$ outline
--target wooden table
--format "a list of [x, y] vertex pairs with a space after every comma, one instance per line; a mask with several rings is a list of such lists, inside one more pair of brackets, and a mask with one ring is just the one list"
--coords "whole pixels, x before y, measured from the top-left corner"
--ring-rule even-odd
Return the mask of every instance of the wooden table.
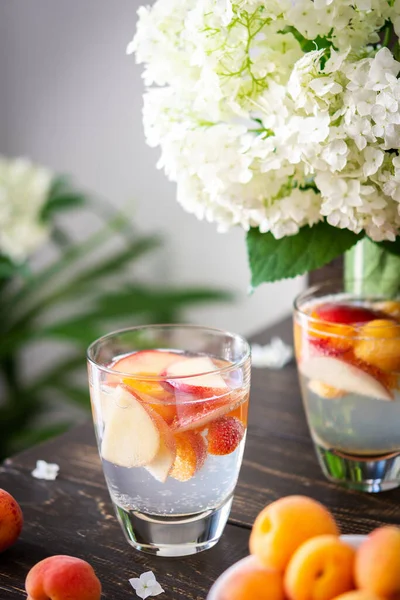
[[[103, 598], [110, 600], [125, 600], [137, 597], [127, 580], [149, 570], [153, 570], [166, 593], [159, 598], [165, 600], [204, 600], [211, 585], [222, 571], [248, 553], [249, 532], [255, 516], [265, 505], [282, 496], [290, 494], [304, 494], [320, 500], [332, 510], [345, 533], [366, 533], [382, 523], [400, 523], [400, 490], [374, 495], [345, 490], [325, 480], [315, 458], [301, 404], [294, 362], [281, 370], [253, 369], [249, 432], [244, 460], [229, 523], [219, 544], [211, 550], [183, 559], [165, 559], [138, 553], [128, 545], [114, 516], [100, 466], [91, 423], [78, 427], [61, 437], [7, 460], [0, 470], [0, 486], [12, 493], [20, 503], [25, 516], [25, 526], [19, 542], [0, 557], [0, 599], [25, 599], [24, 582], [27, 572], [35, 562], [53, 554], [72, 554], [87, 560], [92, 564], [103, 584]], [[56, 482], [36, 481], [30, 474], [38, 458], [57, 463], [62, 467]], [[289, 320], [252, 338], [257, 343], [267, 343], [273, 334], [291, 342], [291, 324]]]

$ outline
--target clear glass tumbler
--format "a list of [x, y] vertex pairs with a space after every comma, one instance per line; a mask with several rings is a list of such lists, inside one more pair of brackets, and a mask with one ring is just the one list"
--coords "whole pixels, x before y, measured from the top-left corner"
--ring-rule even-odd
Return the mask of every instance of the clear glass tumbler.
[[248, 343], [240, 336], [213, 329], [188, 325], [156, 325], [133, 328], [109, 334], [94, 342], [88, 349], [88, 369], [94, 424], [105, 477], [117, 517], [129, 543], [138, 550], [164, 556], [184, 556], [208, 549], [218, 542], [227, 521], [244, 451], [250, 383], [250, 351]]
[[365, 294], [346, 290], [363, 290], [362, 282], [344, 285], [338, 282], [328, 282], [305, 291], [295, 300], [294, 329], [296, 356], [305, 411], [319, 461], [327, 478], [358, 490], [373, 492], [388, 490], [400, 486], [400, 395], [399, 386], [400, 364], [400, 299], [377, 294]]

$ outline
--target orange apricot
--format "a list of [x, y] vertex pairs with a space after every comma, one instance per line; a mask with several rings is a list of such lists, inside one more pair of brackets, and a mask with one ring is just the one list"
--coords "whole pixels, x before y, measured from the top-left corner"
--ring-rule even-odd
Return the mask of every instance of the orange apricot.
[[26, 579], [25, 585], [29, 600], [100, 600], [101, 596], [101, 585], [92, 567], [85, 561], [74, 557], [62, 555], [57, 555], [45, 559], [35, 565], [29, 572]]
[[295, 495], [282, 498], [270, 504], [259, 514], [254, 523], [250, 538], [250, 552], [255, 555], [265, 567], [276, 569], [283, 571], [297, 548], [307, 540], [318, 535], [334, 535], [339, 536], [339, 529], [331, 513], [320, 503], [308, 497]]
[[22, 511], [18, 503], [9, 493], [2, 489], [0, 489], [0, 552], [4, 551], [16, 542], [22, 530], [23, 524], [23, 516]]
[[371, 532], [363, 542], [358, 550], [355, 563], [355, 576], [357, 587], [379, 596], [388, 597], [400, 597], [400, 528], [393, 526], [383, 526]]
[[355, 550], [334, 535], [321, 535], [308, 540], [298, 548], [292, 557], [287, 567], [284, 578], [285, 592], [289, 600], [331, 600], [341, 594], [354, 589], [353, 570], [354, 566]]
[[336, 597], [334, 600], [383, 600], [382, 598], [366, 590], [352, 590], [354, 591], [347, 592]]
[[230, 570], [222, 576], [221, 580], [217, 585], [212, 600], [284, 600], [284, 592], [282, 575], [277, 571], [266, 569], [259, 563], [255, 557], [250, 557]]

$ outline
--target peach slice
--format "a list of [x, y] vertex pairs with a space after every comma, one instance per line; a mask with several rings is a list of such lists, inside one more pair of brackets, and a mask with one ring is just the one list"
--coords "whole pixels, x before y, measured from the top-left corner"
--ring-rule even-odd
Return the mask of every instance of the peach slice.
[[177, 432], [181, 432], [193, 430], [201, 430], [206, 428], [213, 421], [220, 418], [234, 410], [238, 409], [242, 404], [247, 403], [248, 395], [240, 390], [233, 390], [231, 393], [220, 399], [214, 399], [207, 401], [194, 400], [189, 396], [178, 398], [176, 406], [177, 416], [172, 424], [172, 429]]
[[170, 476], [179, 481], [184, 482], [190, 480], [201, 468], [206, 460], [207, 454], [206, 446], [204, 438], [199, 433], [192, 431], [188, 431], [175, 435], [176, 447], [176, 457], [175, 462], [171, 471]]
[[155, 458], [159, 450], [161, 441], [160, 432], [157, 426], [155, 413], [130, 391], [119, 385], [113, 391], [112, 400], [108, 408], [101, 448], [101, 454], [104, 459], [119, 466], [129, 468], [149, 465]]
[[[161, 350], [144, 350], [130, 354], [119, 359], [111, 365], [111, 369], [127, 374], [137, 375], [141, 377], [148, 377], [160, 376], [169, 366], [175, 362], [182, 362], [186, 359], [180, 354]], [[150, 395], [154, 398], [164, 398], [165, 394], [164, 386], [160, 382], [149, 379], [137, 379], [133, 377], [125, 377], [121, 382], [136, 391]], [[119, 384], [121, 377], [116, 375], [109, 376], [109, 382], [115, 381]]]
[[315, 379], [329, 386], [335, 387], [339, 384], [342, 390], [382, 400], [391, 401], [392, 397], [389, 391], [376, 379], [371, 375], [359, 368], [342, 360], [333, 357], [325, 356], [311, 358], [300, 363], [299, 368], [300, 372], [305, 376], [313, 380]]
[[152, 417], [154, 418], [160, 434], [160, 446], [158, 452], [152, 462], [145, 467], [148, 472], [157, 480], [162, 483], [165, 483], [172, 470], [176, 457], [176, 450], [177, 450], [175, 438], [169, 427], [157, 413], [153, 413]]
[[172, 364], [164, 371], [169, 384], [181, 392], [189, 394], [198, 399], [202, 398], [211, 398], [221, 396], [229, 392], [229, 388], [223, 378], [217, 373], [218, 369], [211, 359], [206, 356], [200, 356], [198, 357], [188, 358]]
[[207, 439], [208, 443], [208, 453], [214, 455], [228, 455], [235, 451], [243, 438], [246, 430], [240, 420], [234, 417], [228, 417], [226, 416], [211, 422], [208, 431]]
[[285, 572], [284, 581], [286, 595], [289, 600], [331, 600], [341, 594], [354, 589], [353, 570], [354, 566], [355, 550], [334, 535], [322, 535], [310, 539], [300, 546], [292, 557]]

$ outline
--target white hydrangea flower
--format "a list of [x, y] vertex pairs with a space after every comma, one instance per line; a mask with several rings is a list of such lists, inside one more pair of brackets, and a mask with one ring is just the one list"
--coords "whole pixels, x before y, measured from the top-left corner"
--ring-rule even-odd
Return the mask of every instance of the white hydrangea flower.
[[161, 147], [159, 166], [177, 186], [177, 197], [182, 206], [198, 218], [217, 223], [220, 232], [238, 224], [245, 229], [256, 227], [279, 238], [296, 234], [303, 225], [312, 225], [324, 218], [332, 225], [356, 232], [365, 231], [374, 240], [393, 239], [399, 230], [400, 168], [396, 161], [400, 145], [400, 65], [388, 49], [377, 46], [380, 29], [390, 18], [396, 29], [400, 15], [400, 0], [391, 5], [384, 0], [157, 0], [151, 8], [140, 8], [137, 34], [127, 50], [136, 52], [137, 61], [145, 64], [144, 76], [147, 87], [144, 108], [145, 131], [149, 145]]
[[49, 233], [49, 227], [40, 220], [41, 211], [47, 199], [52, 179], [51, 173], [45, 168], [36, 166], [24, 159], [9, 160], [0, 157], [0, 254], [4, 254], [16, 262], [22, 262], [34, 251], [48, 239]]

